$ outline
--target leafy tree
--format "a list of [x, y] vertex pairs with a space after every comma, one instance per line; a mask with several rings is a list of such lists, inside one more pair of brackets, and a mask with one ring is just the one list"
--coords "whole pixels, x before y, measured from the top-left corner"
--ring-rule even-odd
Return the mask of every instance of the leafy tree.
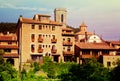
[[13, 68], [11, 64], [7, 63], [5, 63], [3, 58], [4, 50], [0, 50], [0, 81], [7, 81], [12, 80], [12, 79], [17, 77], [16, 73], [17, 75], [17, 73], [15, 69]]
[[61, 74], [62, 80], [63, 81], [109, 81], [109, 70], [103, 67], [103, 65], [96, 61], [98, 60], [95, 59], [89, 59], [85, 60], [85, 62], [81, 65], [75, 64], [70, 67], [72, 68], [70, 68], [68, 73], [64, 74], [65, 73]]
[[111, 81], [120, 81], [120, 73], [119, 75], [120, 71], [120, 60], [117, 61], [117, 66], [111, 70], [110, 75], [111, 73]]
[[14, 33], [16, 32], [16, 23], [9, 23], [1, 22], [0, 25], [0, 32], [7, 33], [8, 31]]

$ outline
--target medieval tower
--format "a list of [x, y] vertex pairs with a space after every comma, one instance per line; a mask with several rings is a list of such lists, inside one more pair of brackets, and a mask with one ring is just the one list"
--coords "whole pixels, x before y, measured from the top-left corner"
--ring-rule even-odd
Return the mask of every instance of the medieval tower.
[[66, 25], [66, 20], [67, 12], [65, 8], [56, 8], [54, 11], [54, 17], [55, 21], [60, 23], [64, 25], [65, 27]]

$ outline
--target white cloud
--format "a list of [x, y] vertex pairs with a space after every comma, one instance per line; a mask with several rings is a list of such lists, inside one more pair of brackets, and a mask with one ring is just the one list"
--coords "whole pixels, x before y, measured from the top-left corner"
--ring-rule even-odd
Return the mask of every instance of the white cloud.
[[50, 11], [46, 8], [44, 8], [40, 7], [42, 8], [36, 7], [30, 7], [18, 6], [8, 3], [3, 3], [5, 4], [1, 4], [0, 7], [1, 8], [9, 8], [19, 10], [23, 10], [36, 11]]

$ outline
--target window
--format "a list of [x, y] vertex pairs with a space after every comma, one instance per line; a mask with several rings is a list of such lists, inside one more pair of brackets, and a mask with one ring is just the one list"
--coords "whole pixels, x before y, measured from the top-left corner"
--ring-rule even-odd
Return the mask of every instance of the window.
[[41, 33], [38, 37], [38, 42], [41, 43], [43, 42], [43, 39]]
[[32, 44], [31, 47], [31, 52], [34, 52], [35, 50], [35, 45]]
[[55, 26], [53, 24], [52, 29], [53, 30], [55, 30]]
[[52, 47], [52, 50], [55, 50], [56, 48], [54, 44]]
[[70, 42], [70, 38], [68, 38], [67, 41]]
[[111, 66], [111, 62], [107, 62], [107, 67], [110, 67]]
[[4, 52], [11, 52], [11, 49], [4, 49]]
[[42, 25], [39, 25], [39, 30], [43, 29], [42, 28]]
[[70, 51], [71, 50], [70, 46], [68, 46], [67, 51]]
[[53, 39], [55, 39], [55, 35], [53, 35]]
[[35, 34], [31, 34], [31, 41], [34, 42], [35, 38]]
[[63, 38], [63, 41], [65, 41], [65, 38]]
[[61, 22], [63, 22], [63, 19], [64, 17], [62, 13], [61, 18]]
[[10, 59], [8, 59], [5, 61], [11, 64], [14, 65], [14, 59], [9, 58]]
[[35, 25], [33, 23], [31, 27], [33, 29], [35, 29]]
[[49, 47], [50, 49], [50, 44]]
[[8, 42], [8, 44], [12, 44], [12, 42]]

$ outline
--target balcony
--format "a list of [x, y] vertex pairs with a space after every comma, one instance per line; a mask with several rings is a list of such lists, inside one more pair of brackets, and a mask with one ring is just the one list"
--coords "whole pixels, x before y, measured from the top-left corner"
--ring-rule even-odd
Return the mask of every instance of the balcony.
[[65, 36], [74, 36], [74, 33], [70, 32], [62, 32], [62, 35]]
[[38, 38], [38, 42], [41, 43], [43, 42], [43, 38]]
[[0, 49], [18, 49], [18, 46], [16, 45], [0, 45]]
[[57, 51], [57, 49], [51, 49], [51, 53], [56, 53]]
[[66, 46], [72, 46], [74, 44], [72, 42], [66, 41], [68, 42], [63, 42], [63, 45]]
[[36, 40], [33, 38], [30, 40], [33, 42]]
[[6, 58], [19, 58], [19, 55], [16, 53], [7, 53], [9, 54], [4, 54], [3, 57]]
[[73, 55], [73, 51], [63, 51], [63, 55], [65, 56], [66, 55]]
[[38, 49], [38, 53], [43, 53], [43, 49]]
[[57, 41], [57, 39], [51, 39], [51, 43], [56, 43]]

